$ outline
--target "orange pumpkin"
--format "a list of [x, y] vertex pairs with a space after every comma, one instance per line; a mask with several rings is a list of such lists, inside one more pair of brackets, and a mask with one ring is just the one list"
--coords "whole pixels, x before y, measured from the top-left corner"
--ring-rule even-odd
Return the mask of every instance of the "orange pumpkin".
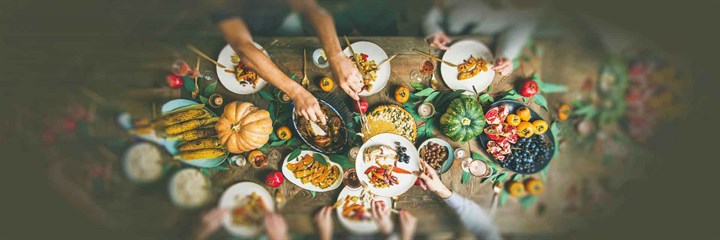
[[252, 103], [235, 101], [225, 106], [224, 111], [222, 115], [215, 126], [219, 138], [229, 151], [236, 154], [246, 152], [263, 146], [269, 139], [270, 134], [273, 132], [272, 121], [268, 111], [255, 107]]

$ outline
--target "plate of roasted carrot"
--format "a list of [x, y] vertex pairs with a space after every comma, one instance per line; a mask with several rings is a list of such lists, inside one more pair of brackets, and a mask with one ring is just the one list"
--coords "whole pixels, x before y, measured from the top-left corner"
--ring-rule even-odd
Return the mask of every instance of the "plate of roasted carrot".
[[313, 151], [303, 150], [298, 156], [291, 159], [292, 155], [288, 155], [283, 163], [282, 170], [283, 175], [291, 182], [296, 185], [307, 190], [318, 192], [322, 192], [334, 190], [340, 186], [342, 182], [343, 171], [340, 165], [331, 161], [326, 155]]

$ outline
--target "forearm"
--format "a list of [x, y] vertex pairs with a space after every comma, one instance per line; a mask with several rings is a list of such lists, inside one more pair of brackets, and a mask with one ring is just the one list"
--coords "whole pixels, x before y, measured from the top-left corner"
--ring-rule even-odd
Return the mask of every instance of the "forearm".
[[433, 34], [440, 31], [443, 31], [441, 24], [443, 16], [442, 12], [439, 7], [435, 6], [428, 11], [428, 12], [425, 16], [425, 18], [423, 22], [423, 29], [425, 33], [426, 36], [429, 35]]
[[496, 57], [502, 57], [507, 58], [512, 60], [517, 57], [520, 53], [526, 42], [530, 37], [533, 30], [535, 26], [535, 22], [527, 22], [523, 23], [520, 23], [512, 27], [505, 32], [499, 36], [497, 48], [498, 56]]
[[500, 239], [498, 230], [497, 229], [490, 218], [480, 206], [476, 203], [453, 192], [452, 195], [444, 200], [458, 215], [463, 225], [475, 235], [482, 239]]
[[253, 40], [244, 22], [238, 18], [233, 18], [221, 22], [219, 26], [226, 40], [235, 51], [242, 57], [243, 63], [256, 72], [260, 77], [287, 94], [292, 98], [296, 96], [303, 88], [297, 83], [288, 77], [261, 51], [254, 45]]
[[333, 18], [325, 9], [313, 3], [308, 3], [304, 9], [303, 14], [309, 20], [315, 31], [323, 49], [328, 57], [328, 60], [332, 63], [345, 56], [342, 52], [341, 44], [336, 31]]

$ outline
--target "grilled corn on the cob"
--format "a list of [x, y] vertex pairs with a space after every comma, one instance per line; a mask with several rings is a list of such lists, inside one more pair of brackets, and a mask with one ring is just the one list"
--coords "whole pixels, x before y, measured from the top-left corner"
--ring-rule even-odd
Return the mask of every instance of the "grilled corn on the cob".
[[215, 129], [211, 127], [207, 127], [203, 126], [203, 127], [185, 132], [178, 135], [176, 135], [168, 137], [168, 138], [173, 139], [178, 139], [182, 141], [191, 141], [216, 135], [217, 135], [217, 133]]
[[225, 150], [217, 148], [208, 148], [204, 149], [201, 149], [188, 151], [184, 151], [180, 153], [180, 157], [184, 160], [195, 160], [200, 159], [215, 158], [220, 157], [226, 154]]
[[215, 148], [221, 146], [221, 144], [220, 140], [216, 137], [209, 137], [211, 138], [206, 138], [185, 142], [179, 145], [178, 148], [179, 151], [186, 151], [202, 149], [209, 148]]
[[196, 119], [183, 122], [169, 126], [165, 129], [165, 133], [168, 135], [175, 135], [188, 131], [196, 129], [204, 125], [211, 123], [217, 122], [218, 118], [219, 117], [212, 117], [214, 118], [200, 119]]
[[164, 126], [168, 126], [179, 123], [195, 119], [199, 119], [209, 117], [210, 113], [204, 109], [191, 109], [189, 110], [183, 111], [175, 113], [172, 113], [168, 115], [163, 117], [162, 121]]

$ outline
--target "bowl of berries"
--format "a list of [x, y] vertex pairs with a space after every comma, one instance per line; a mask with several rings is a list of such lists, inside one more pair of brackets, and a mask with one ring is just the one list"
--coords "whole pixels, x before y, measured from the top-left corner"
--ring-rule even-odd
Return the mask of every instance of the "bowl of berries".
[[555, 151], [554, 138], [546, 121], [527, 105], [519, 101], [507, 100], [494, 102], [485, 113], [486, 125], [482, 133], [478, 138], [481, 148], [496, 162], [502, 167], [517, 173], [526, 174], [536, 173], [546, 168], [553, 156]]

